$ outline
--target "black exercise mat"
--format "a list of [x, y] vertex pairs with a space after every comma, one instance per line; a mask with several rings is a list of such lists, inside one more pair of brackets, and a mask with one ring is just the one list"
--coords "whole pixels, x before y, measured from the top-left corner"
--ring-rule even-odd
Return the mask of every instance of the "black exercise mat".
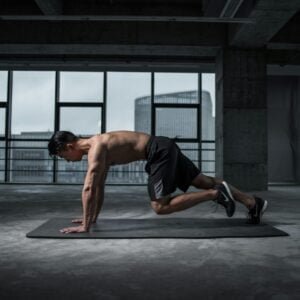
[[250, 225], [245, 223], [246, 219], [239, 219], [235, 218], [231, 219], [207, 219], [195, 218], [191, 219], [187, 218], [159, 218], [137, 219], [99, 219], [97, 223], [92, 225], [89, 233], [74, 233], [64, 234], [59, 231], [60, 229], [77, 225], [71, 223], [71, 219], [65, 218], [55, 218], [48, 221], [26, 235], [28, 238], [64, 238], [111, 239], [115, 238], [120, 239], [124, 238], [128, 239], [133, 238], [214, 238], [237, 237], [260, 237], [283, 236], [288, 236], [288, 234], [268, 224]]

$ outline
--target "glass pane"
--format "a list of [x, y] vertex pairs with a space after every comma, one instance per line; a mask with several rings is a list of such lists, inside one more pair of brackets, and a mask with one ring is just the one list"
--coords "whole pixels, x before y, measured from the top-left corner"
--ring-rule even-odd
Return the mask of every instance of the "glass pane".
[[6, 102], [7, 100], [7, 88], [8, 72], [6, 71], [0, 71], [0, 102]]
[[5, 135], [5, 130], [6, 114], [6, 109], [4, 108], [0, 108], [0, 137], [4, 137]]
[[215, 142], [211, 142], [213, 143], [202, 143], [202, 169], [203, 173], [208, 175], [211, 176], [215, 176]]
[[197, 138], [197, 109], [193, 108], [156, 108], [156, 123], [155, 134], [165, 136], [172, 138]]
[[0, 181], [4, 181], [5, 177], [5, 143], [4, 141], [0, 141]]
[[123, 130], [140, 131], [150, 133], [151, 131], [151, 73], [123, 72], [109, 72], [107, 75], [107, 131]]
[[215, 74], [202, 74], [202, 140], [215, 140]]
[[154, 82], [155, 82], [154, 89], [155, 89], [154, 96], [154, 103], [198, 103], [198, 73], [155, 73]]
[[87, 136], [96, 134], [101, 132], [101, 107], [62, 107], [60, 113], [60, 130], [64, 130], [73, 132], [74, 134]]
[[54, 130], [54, 118], [55, 96], [55, 72], [19, 71], [14, 71], [13, 76], [12, 112], [12, 137], [25, 138], [30, 136], [38, 138], [42, 137], [45, 138], [50, 138]]
[[123, 165], [119, 165], [113, 166], [111, 167], [107, 176], [106, 183], [113, 184], [146, 184], [147, 182], [148, 176], [146, 172], [144, 171], [145, 167], [146, 161], [138, 161]]
[[87, 161], [86, 156], [79, 162], [68, 162], [63, 159], [58, 159], [58, 163], [57, 180], [60, 183], [78, 183], [83, 184], [84, 182], [85, 175], [87, 170]]
[[47, 148], [48, 142], [28, 142], [12, 141], [10, 144], [10, 153], [9, 172], [11, 182], [21, 182], [25, 183], [30, 182], [35, 183], [42, 183], [52, 182], [53, 160], [49, 157]]
[[60, 102], [103, 102], [103, 72], [60, 72]]

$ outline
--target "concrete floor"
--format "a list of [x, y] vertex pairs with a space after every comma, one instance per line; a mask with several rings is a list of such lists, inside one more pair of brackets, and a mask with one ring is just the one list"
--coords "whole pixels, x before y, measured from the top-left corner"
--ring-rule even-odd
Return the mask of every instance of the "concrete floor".
[[[289, 237], [209, 239], [189, 239], [85, 240], [27, 239], [24, 235], [52, 217], [78, 217], [81, 213], [80, 186], [50, 186], [0, 185], [0, 247], [0, 299], [103, 299], [246, 299], [300, 299], [300, 262], [299, 257], [300, 241], [300, 187], [270, 187], [270, 191], [256, 193], [269, 200], [269, 208], [263, 220], [289, 233]], [[101, 216], [106, 218], [185, 217], [214, 218], [224, 217], [225, 213], [221, 207], [214, 214], [211, 201], [179, 213], [166, 216], [158, 216], [151, 210], [147, 196], [146, 187], [107, 187], [106, 189], [106, 199]], [[243, 217], [246, 211], [239, 203], [235, 217]]]

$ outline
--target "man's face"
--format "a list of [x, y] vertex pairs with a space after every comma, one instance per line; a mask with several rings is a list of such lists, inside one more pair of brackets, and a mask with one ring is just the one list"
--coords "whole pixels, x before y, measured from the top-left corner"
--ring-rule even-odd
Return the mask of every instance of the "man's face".
[[58, 155], [59, 157], [64, 159], [69, 162], [70, 161], [81, 161], [83, 155], [82, 155], [81, 151], [77, 150], [74, 149], [73, 145], [67, 144], [64, 150], [59, 151]]

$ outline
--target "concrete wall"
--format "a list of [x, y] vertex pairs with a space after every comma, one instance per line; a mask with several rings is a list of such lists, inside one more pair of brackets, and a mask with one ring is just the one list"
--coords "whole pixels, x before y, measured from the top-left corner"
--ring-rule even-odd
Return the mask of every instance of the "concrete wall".
[[269, 76], [268, 81], [268, 163], [269, 181], [275, 183], [294, 182], [300, 182], [300, 103], [300, 76]]
[[232, 184], [244, 190], [266, 190], [268, 181], [267, 166], [267, 129], [266, 86], [266, 63], [264, 50], [223, 49], [217, 58], [216, 79], [216, 142], [217, 176], [222, 177]]

